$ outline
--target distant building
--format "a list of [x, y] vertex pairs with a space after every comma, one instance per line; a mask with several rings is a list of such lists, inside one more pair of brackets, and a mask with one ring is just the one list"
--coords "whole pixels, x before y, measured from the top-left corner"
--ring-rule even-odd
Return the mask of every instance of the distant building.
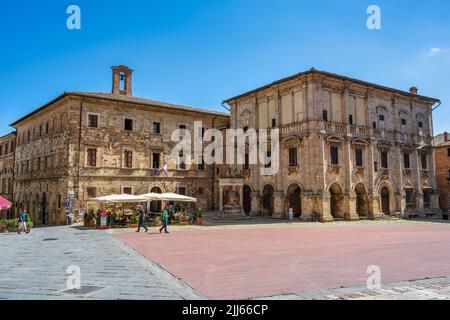
[[[14, 170], [14, 160], [15, 148], [16, 134], [13, 132], [1, 137], [0, 138], [0, 195], [13, 203], [13, 192]], [[7, 217], [12, 217], [13, 209], [7, 210]]]
[[[73, 199], [70, 209], [75, 215], [77, 209], [93, 209], [99, 205], [91, 200], [102, 195], [126, 193], [135, 194], [170, 192], [176, 192], [199, 198], [198, 206], [207, 209], [214, 207], [214, 189], [216, 169], [212, 166], [189, 163], [175, 163], [171, 157], [171, 151], [175, 143], [171, 141], [171, 134], [176, 129], [184, 129], [192, 132], [195, 121], [202, 121], [206, 129], [220, 127], [229, 123], [229, 114], [132, 97], [132, 70], [124, 66], [113, 67], [113, 78], [112, 93], [66, 92], [12, 124], [17, 131], [17, 144], [15, 162], [14, 201], [16, 210], [20, 207], [24, 207], [30, 212], [32, 220], [38, 224], [60, 224], [65, 222], [66, 201]], [[153, 203], [152, 211], [160, 210], [158, 203]], [[166, 163], [168, 170], [167, 176], [161, 170]]]
[[446, 132], [435, 137], [434, 142], [435, 153], [436, 163], [436, 169], [437, 185], [439, 189], [440, 193], [440, 205], [443, 212], [444, 218], [447, 219], [450, 213], [450, 146], [450, 134]]
[[239, 185], [244, 194], [241, 199], [244, 210], [248, 214], [278, 217], [286, 217], [290, 207], [302, 220], [310, 220], [314, 212], [319, 213], [321, 221], [354, 220], [362, 218], [380, 218], [384, 216], [406, 216], [410, 213], [439, 212], [439, 194], [437, 189], [432, 148], [432, 107], [439, 100], [419, 95], [415, 86], [406, 92], [330, 73], [312, 69], [226, 100], [231, 109], [231, 128], [280, 129], [281, 139], [279, 151], [281, 164], [278, 174], [271, 176], [260, 176], [258, 167], [246, 164], [237, 167], [243, 174], [222, 180], [222, 189], [227, 191], [226, 183], [230, 181], [229, 191]]

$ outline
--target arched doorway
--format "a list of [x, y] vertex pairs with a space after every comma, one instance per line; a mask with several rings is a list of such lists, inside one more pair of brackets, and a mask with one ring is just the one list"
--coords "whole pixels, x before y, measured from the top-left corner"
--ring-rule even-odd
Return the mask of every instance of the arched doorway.
[[243, 209], [245, 214], [247, 215], [251, 213], [251, 194], [252, 190], [250, 186], [245, 185], [243, 189]]
[[381, 190], [380, 194], [381, 198], [381, 209], [382, 213], [386, 215], [390, 215], [390, 197], [389, 190], [387, 187], [383, 187]]
[[343, 209], [343, 197], [342, 193], [341, 188], [338, 184], [333, 184], [330, 188], [331, 199], [330, 200], [330, 212], [334, 219], [335, 218], [344, 218]]
[[[150, 207], [150, 211], [156, 213], [157, 213], [161, 212], [162, 206], [162, 202], [160, 201], [151, 201]], [[151, 189], [151, 193], [155, 193], [160, 194], [162, 193], [162, 190], [158, 187], [154, 187]]]
[[47, 197], [45, 193], [42, 195], [41, 204], [41, 214], [42, 220], [41, 220], [43, 225], [46, 225], [48, 221], [48, 214], [47, 201]]
[[268, 216], [272, 216], [274, 212], [274, 193], [275, 191], [273, 186], [269, 185], [268, 185], [264, 187], [263, 192], [262, 200], [263, 208], [263, 215]]
[[292, 208], [294, 213], [294, 217], [299, 217], [302, 215], [301, 200], [301, 188], [296, 184], [292, 185], [288, 188], [288, 206], [287, 210], [291, 209]]
[[355, 187], [355, 191], [357, 196], [356, 201], [356, 210], [358, 215], [363, 218], [366, 218], [368, 215], [367, 196], [364, 185], [360, 183]]

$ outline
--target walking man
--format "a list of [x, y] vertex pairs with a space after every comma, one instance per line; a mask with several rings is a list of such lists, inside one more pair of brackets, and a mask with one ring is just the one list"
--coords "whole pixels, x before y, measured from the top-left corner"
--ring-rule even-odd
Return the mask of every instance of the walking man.
[[168, 210], [169, 206], [167, 205], [166, 205], [163, 210], [162, 213], [162, 219], [163, 225], [160, 229], [160, 234], [164, 228], [165, 232], [165, 233], [169, 233], [167, 229], [168, 222], [169, 216]]
[[289, 212], [288, 213], [289, 219], [291, 222], [294, 221], [294, 213], [292, 208], [289, 208]]
[[21, 232], [21, 230], [24, 230], [27, 234], [28, 232], [26, 222], [26, 214], [22, 207], [19, 215], [19, 219], [18, 234], [22, 233]]
[[138, 205], [137, 208], [139, 211], [139, 223], [138, 230], [135, 232], [140, 232], [140, 229], [142, 226], [145, 230], [145, 232], [148, 232], [148, 229], [145, 224], [145, 211], [142, 205]]

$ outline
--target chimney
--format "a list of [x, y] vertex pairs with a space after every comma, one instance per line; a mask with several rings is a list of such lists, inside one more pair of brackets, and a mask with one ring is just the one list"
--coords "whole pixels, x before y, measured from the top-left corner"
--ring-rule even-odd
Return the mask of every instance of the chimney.
[[411, 87], [409, 90], [410, 93], [417, 95], [418, 93], [418, 88], [416, 87]]
[[132, 72], [134, 71], [125, 66], [121, 65], [122, 66], [115, 66], [111, 67], [113, 76], [112, 87], [112, 93], [116, 95], [132, 96]]
[[444, 134], [444, 141], [446, 142], [450, 141], [448, 139], [448, 134], [446, 131]]

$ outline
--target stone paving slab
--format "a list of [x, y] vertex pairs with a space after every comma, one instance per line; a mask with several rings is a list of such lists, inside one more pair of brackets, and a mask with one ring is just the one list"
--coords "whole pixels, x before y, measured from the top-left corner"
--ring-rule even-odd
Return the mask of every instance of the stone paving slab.
[[[36, 299], [40, 300], [55, 299], [120, 299], [159, 300], [199, 299], [203, 296], [140, 255], [104, 231], [80, 229], [69, 227], [34, 228], [29, 235], [12, 233], [8, 234], [0, 234], [0, 299]], [[81, 271], [81, 291], [67, 292], [66, 282], [69, 275], [65, 275], [67, 268], [73, 265], [80, 267]], [[96, 290], [83, 292], [84, 288]]]

